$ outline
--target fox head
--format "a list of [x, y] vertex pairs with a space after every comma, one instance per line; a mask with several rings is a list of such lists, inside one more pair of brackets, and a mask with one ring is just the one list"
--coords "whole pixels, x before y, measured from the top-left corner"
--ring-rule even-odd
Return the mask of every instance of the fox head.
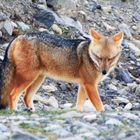
[[93, 29], [92, 30], [91, 28], [90, 33], [92, 40], [89, 47], [89, 54], [92, 60], [95, 64], [97, 69], [104, 75], [109, 71], [116, 65], [121, 54], [121, 43], [123, 39], [123, 34], [124, 33], [120, 32], [110, 37], [108, 37], [104, 36]]

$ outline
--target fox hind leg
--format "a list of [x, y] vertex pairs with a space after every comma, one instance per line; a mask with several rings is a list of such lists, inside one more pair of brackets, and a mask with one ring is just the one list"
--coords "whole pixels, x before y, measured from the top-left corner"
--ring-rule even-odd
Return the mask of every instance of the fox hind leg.
[[9, 105], [11, 110], [17, 110], [17, 105], [20, 94], [19, 92], [19, 88], [15, 87], [12, 91], [9, 96]]
[[9, 101], [10, 109], [13, 110], [17, 110], [17, 106], [18, 100], [20, 96], [22, 91], [31, 83], [29, 82], [25, 82], [23, 83], [19, 85], [21, 86], [15, 86], [9, 96]]
[[45, 76], [44, 75], [39, 75], [32, 83], [32, 84], [28, 86], [30, 87], [27, 87], [25, 91], [24, 102], [27, 108], [28, 107], [30, 109], [32, 110], [30, 111], [35, 111], [34, 105], [33, 102], [33, 97], [34, 95], [37, 91], [41, 85], [45, 78]]

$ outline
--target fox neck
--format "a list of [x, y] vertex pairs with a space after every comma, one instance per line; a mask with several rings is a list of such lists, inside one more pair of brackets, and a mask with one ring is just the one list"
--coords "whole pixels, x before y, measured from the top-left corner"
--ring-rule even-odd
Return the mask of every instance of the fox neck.
[[84, 46], [83, 48], [82, 55], [82, 59], [84, 67], [87, 67], [85, 68], [89, 70], [87, 71], [90, 71], [94, 73], [98, 73], [99, 74], [100, 73], [95, 62], [94, 62], [90, 56], [89, 50], [90, 44], [88, 46]]
[[91, 42], [88, 47], [87, 51], [88, 57], [88, 61], [89, 59], [90, 64], [96, 71], [100, 72], [98, 63], [95, 61], [94, 62], [92, 58], [91, 55], [92, 57], [91, 53], [91, 49], [90, 49], [92, 42]]

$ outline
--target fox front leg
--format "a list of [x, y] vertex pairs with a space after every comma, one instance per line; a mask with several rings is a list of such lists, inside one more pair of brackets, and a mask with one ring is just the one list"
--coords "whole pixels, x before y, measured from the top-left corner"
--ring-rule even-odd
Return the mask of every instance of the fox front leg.
[[81, 67], [80, 72], [81, 82], [86, 92], [86, 93], [91, 101], [91, 102], [95, 107], [97, 111], [104, 111], [104, 107], [100, 97], [99, 95], [98, 88], [97, 89], [98, 85], [97, 78], [96, 80], [94, 76], [94, 80], [92, 77], [84, 67]]
[[81, 84], [79, 87], [78, 92], [76, 104], [76, 110], [82, 112], [83, 110], [83, 106], [87, 97], [87, 95], [83, 85]]
[[100, 97], [99, 94], [98, 89], [96, 85], [97, 84], [93, 84], [87, 83], [85, 84], [84, 85], [86, 90], [89, 98], [94, 106], [95, 106], [96, 110], [100, 112], [100, 111], [104, 111], [104, 107]]

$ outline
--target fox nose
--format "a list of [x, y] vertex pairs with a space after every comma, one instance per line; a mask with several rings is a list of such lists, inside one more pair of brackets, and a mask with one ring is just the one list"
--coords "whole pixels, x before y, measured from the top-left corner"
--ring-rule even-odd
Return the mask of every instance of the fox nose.
[[104, 69], [102, 72], [103, 75], [106, 75], [107, 73], [106, 69], [105, 71]]

